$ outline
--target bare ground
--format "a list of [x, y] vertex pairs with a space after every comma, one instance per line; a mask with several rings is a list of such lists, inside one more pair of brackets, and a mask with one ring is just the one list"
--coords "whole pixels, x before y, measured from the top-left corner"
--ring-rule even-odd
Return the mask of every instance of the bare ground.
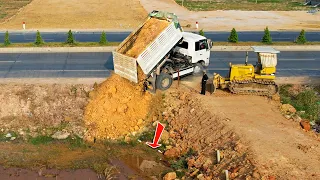
[[[193, 97], [201, 102], [201, 107], [213, 116], [218, 117], [226, 127], [224, 128], [236, 133], [236, 136], [240, 139], [242, 143], [249, 147], [247, 152], [251, 152], [248, 158], [252, 158], [252, 165], [258, 169], [262, 176], [274, 176], [280, 179], [320, 179], [320, 155], [320, 148], [319, 144], [320, 138], [312, 132], [304, 132], [298, 123], [284, 118], [279, 109], [280, 103], [269, 99], [265, 97], [253, 96], [244, 96], [234, 95], [220, 90], [214, 95], [209, 95], [203, 96], [199, 95], [200, 88], [198, 84], [194, 82], [192, 83], [187, 83], [187, 87], [193, 92]], [[191, 124], [196, 126], [192, 128], [198, 129], [199, 134], [205, 133], [211, 125], [213, 129], [218, 125], [212, 121], [211, 123], [207, 123], [202, 127], [195, 123]], [[206, 121], [205, 117], [203, 120], [200, 119], [199, 125]], [[186, 84], [184, 81], [182, 84]]]
[[304, 11], [242, 11], [230, 10], [225, 11], [221, 10], [213, 11], [202, 11], [194, 12], [190, 11], [183, 7], [179, 5], [173, 0], [158, 0], [152, 1], [144, 0], [140, 0], [143, 7], [148, 11], [155, 9], [160, 10], [174, 9], [173, 12], [178, 16], [182, 26], [191, 25], [191, 29], [195, 30], [195, 23], [198, 22], [199, 24], [199, 28], [209, 32], [209, 30], [216, 31], [231, 31], [232, 27], [239, 31], [250, 31], [255, 30], [262, 31], [267, 25], [269, 29], [274, 31], [279, 30], [299, 30], [303, 29], [308, 30], [319, 30], [320, 26], [320, 13], [318, 13], [313, 15]]
[[26, 26], [28, 30], [47, 29], [86, 29], [90, 30], [99, 29], [99, 30], [106, 29], [127, 29], [136, 28], [146, 18], [147, 14], [140, 4], [139, 0], [123, 0], [119, 1], [115, 0], [93, 0], [89, 1], [85, 0], [49, 0], [51, 1], [43, 0], [34, 0], [26, 6], [15, 16], [8, 21], [1, 25], [1, 29], [16, 29], [14, 30], [22, 29], [22, 22], [26, 22]]

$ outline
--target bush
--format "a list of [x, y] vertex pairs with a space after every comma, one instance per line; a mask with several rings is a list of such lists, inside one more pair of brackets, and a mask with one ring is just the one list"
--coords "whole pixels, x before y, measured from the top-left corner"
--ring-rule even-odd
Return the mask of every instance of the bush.
[[302, 30], [301, 31], [297, 39], [296, 38], [296, 43], [301, 44], [305, 44], [307, 41], [305, 36], [305, 32], [306, 31]]
[[204, 36], [205, 36], [203, 29], [202, 28], [199, 32], [199, 35]]
[[230, 35], [228, 39], [229, 42], [236, 43], [238, 42], [238, 35], [234, 27], [231, 31]]
[[9, 46], [11, 43], [9, 38], [9, 34], [8, 31], [6, 31], [4, 39], [4, 44], [5, 46]]
[[308, 119], [312, 121], [317, 120], [319, 116], [320, 110], [320, 106], [316, 103], [320, 100], [319, 99], [316, 94], [315, 91], [311, 90], [307, 90], [302, 92], [297, 95], [293, 104], [294, 107], [299, 111], [305, 111], [305, 113], [300, 115], [302, 116], [301, 117]]
[[103, 31], [100, 38], [99, 44], [103, 45], [107, 44], [106, 33]]
[[264, 35], [262, 39], [262, 42], [267, 44], [271, 44], [272, 43], [272, 39], [270, 33], [268, 29], [268, 27], [266, 27], [266, 29], [264, 31]]
[[37, 31], [36, 35], [36, 39], [34, 43], [34, 44], [38, 46], [44, 44], [44, 42], [39, 31]]
[[73, 34], [71, 30], [69, 30], [67, 39], [66, 43], [71, 45], [75, 44], [75, 42]]

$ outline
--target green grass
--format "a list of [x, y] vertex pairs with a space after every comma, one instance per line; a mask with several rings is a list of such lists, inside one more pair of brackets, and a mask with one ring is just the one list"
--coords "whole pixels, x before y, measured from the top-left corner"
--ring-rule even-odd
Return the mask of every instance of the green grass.
[[29, 142], [34, 145], [47, 144], [51, 143], [55, 140], [49, 136], [38, 136], [36, 137], [31, 138], [30, 137]]
[[2, 44], [0, 44], [0, 48], [4, 48], [8, 47], [12, 48], [13, 47], [95, 47], [112, 46], [117, 46], [121, 43], [119, 42], [108, 42], [107, 44], [103, 45], [101, 45], [97, 42], [76, 42], [75, 44], [71, 45], [64, 43], [52, 42], [48, 42], [50, 43], [44, 43], [43, 45], [37, 46], [33, 44], [35, 43], [12, 43], [12, 44], [8, 46], [4, 46], [2, 42]]
[[0, 0], [0, 22], [4, 19], [6, 19], [12, 16], [17, 13], [18, 10], [32, 1], [33, 0]]
[[[246, 1], [238, 0], [221, 1], [213, 0], [208, 0], [192, 1], [184, 0], [184, 7], [185, 7], [192, 11], [200, 11], [223, 10], [233, 10], [262, 11], [283, 11], [300, 10], [304, 10], [309, 9], [308, 7], [301, 5], [306, 1], [300, 0], [295, 1], [289, 0], [257, 0], [257, 4], [255, 0], [244, 0]], [[182, 5], [182, 0], [176, 0], [176, 2], [180, 5]]]
[[295, 95], [290, 92], [290, 88], [293, 86], [289, 84], [285, 85], [280, 86], [280, 91], [279, 91], [282, 103], [285, 104], [290, 104], [295, 107], [295, 109], [299, 112], [304, 111], [304, 113], [299, 113], [300, 116], [311, 121], [317, 121], [319, 120], [320, 110], [320, 104], [318, 103], [320, 99], [316, 94], [317, 88], [311, 89], [305, 89], [297, 94], [298, 95]]

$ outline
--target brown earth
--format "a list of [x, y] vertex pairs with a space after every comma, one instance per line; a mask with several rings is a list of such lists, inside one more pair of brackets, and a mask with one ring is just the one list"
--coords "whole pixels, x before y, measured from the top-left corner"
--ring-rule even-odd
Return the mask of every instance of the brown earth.
[[91, 89], [91, 85], [81, 85], [59, 84], [39, 84], [9, 83], [7, 84], [1, 84], [0, 89], [0, 123], [1, 131], [4, 132], [12, 131], [24, 133], [29, 130], [32, 136], [39, 133], [43, 130], [47, 131], [47, 128], [59, 128], [62, 124], [66, 125], [65, 127], [68, 131], [82, 136], [84, 132], [83, 121], [83, 116], [84, 108], [87, 103], [88, 93]]
[[28, 30], [47, 29], [47, 30], [54, 29], [92, 29], [90, 30], [99, 29], [130, 29], [135, 28], [144, 21], [147, 15], [146, 11], [141, 6], [139, 0], [120, 0], [122, 1], [114, 0], [67, 0], [69, 1], [61, 0], [34, 0], [22, 9], [17, 15], [13, 17], [7, 22], [1, 25], [1, 29], [22, 29], [22, 22], [26, 22], [26, 27]]
[[146, 22], [141, 28], [135, 35], [131, 37], [130, 41], [126, 43], [124, 47], [118, 50], [118, 52], [122, 53], [134, 58], [137, 58], [150, 43], [169, 25], [169, 22], [165, 20], [161, 20], [154, 18], [152, 18], [146, 21]]
[[98, 88], [90, 93], [90, 100], [85, 111], [85, 120], [86, 124], [89, 128], [88, 139], [96, 138], [101, 139], [109, 138], [114, 139], [125, 136], [133, 132], [141, 131], [145, 124], [146, 117], [149, 111], [150, 104], [152, 99], [152, 95], [148, 93], [143, 93], [141, 86], [135, 84], [115, 74], [114, 74], [98, 86]]

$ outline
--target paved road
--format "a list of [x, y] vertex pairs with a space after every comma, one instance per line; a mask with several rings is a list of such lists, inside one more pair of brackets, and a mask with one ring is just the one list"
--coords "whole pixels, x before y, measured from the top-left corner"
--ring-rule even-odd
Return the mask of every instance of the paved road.
[[[109, 52], [101, 52], [99, 53], [46, 53], [42, 54], [34, 53], [16, 53], [0, 54], [0, 78], [30, 78], [63, 77], [106, 77], [110, 75], [110, 70], [113, 70], [112, 54]], [[312, 52], [283, 52], [279, 56], [278, 67], [278, 76], [320, 76], [320, 51]], [[228, 71], [228, 62], [237, 63], [243, 63], [245, 58], [245, 52], [212, 52], [210, 62], [208, 69], [210, 73], [217, 72], [223, 75], [226, 75]], [[254, 63], [257, 57], [255, 53], [251, 52], [249, 54], [249, 62]]]
[[[10, 38], [11, 42], [15, 43], [19, 43], [34, 42], [35, 38], [35, 32], [16, 33], [12, 32], [14, 33], [10, 33]], [[81, 42], [98, 42], [101, 34], [101, 32], [76, 32], [74, 33], [76, 41]], [[290, 42], [294, 41], [299, 34], [299, 32], [270, 32], [274, 42], [275, 41], [290, 41]], [[43, 39], [47, 42], [64, 42], [67, 36], [66, 33], [60, 32], [41, 32]], [[260, 32], [238, 32], [239, 41], [251, 41], [260, 42], [264, 32]], [[214, 41], [227, 41], [230, 32], [205, 32], [206, 36]], [[108, 41], [123, 41], [129, 34], [129, 32], [108, 32], [107, 37]], [[306, 37], [308, 41], [320, 41], [320, 32], [306, 32]], [[4, 32], [0, 32], [0, 40], [2, 41], [4, 38]]]

